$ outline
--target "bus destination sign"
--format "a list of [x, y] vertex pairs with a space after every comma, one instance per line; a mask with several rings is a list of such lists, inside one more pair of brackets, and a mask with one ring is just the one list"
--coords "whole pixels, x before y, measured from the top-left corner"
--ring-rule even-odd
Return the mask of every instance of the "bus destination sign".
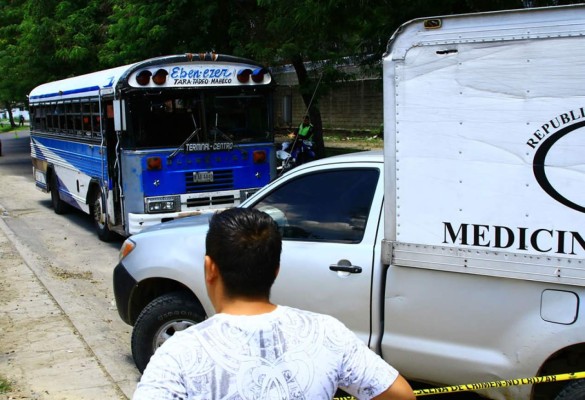
[[231, 151], [234, 146], [233, 142], [207, 142], [205, 143], [187, 143], [185, 146], [185, 151], [188, 152], [211, 151]]
[[177, 66], [172, 68], [171, 68], [169, 73], [170, 79], [169, 85], [172, 86], [219, 85], [229, 85], [238, 83], [235, 78], [236, 72], [234, 69], [218, 66], [214, 68], [199, 66], [186, 67], [184, 66]]

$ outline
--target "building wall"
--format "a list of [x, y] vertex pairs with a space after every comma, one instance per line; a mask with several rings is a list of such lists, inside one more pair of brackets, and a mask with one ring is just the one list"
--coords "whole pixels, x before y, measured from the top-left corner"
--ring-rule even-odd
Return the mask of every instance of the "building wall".
[[[318, 101], [324, 129], [331, 130], [368, 131], [381, 132], [383, 119], [382, 83], [381, 79], [367, 79], [341, 83], [334, 89]], [[298, 91], [298, 87], [294, 85], [284, 85], [280, 84], [277, 88], [275, 95], [274, 109], [276, 127], [282, 129], [290, 129], [295, 128], [302, 122], [302, 118], [306, 111], [306, 107]], [[288, 113], [285, 109], [285, 104], [290, 104], [292, 111], [292, 119], [287, 117]], [[278, 75], [275, 81], [279, 82]], [[284, 98], [288, 96], [288, 101]]]

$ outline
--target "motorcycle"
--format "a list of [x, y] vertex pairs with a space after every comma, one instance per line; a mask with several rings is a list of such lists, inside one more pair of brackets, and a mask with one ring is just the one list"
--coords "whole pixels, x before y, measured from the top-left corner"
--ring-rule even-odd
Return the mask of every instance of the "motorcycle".
[[299, 139], [298, 138], [291, 142], [282, 142], [281, 149], [276, 152], [276, 156], [279, 163], [277, 167], [278, 174], [279, 176], [295, 167], [315, 159], [315, 154], [312, 141]]

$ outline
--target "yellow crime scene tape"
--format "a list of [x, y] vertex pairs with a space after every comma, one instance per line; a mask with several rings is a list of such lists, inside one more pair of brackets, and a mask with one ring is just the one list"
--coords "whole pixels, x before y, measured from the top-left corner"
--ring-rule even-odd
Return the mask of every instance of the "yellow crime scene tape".
[[[457, 385], [445, 387], [421, 389], [414, 390], [415, 397], [421, 396], [441, 394], [487, 389], [530, 384], [549, 383], [585, 378], [585, 371], [583, 372], [578, 372], [561, 374], [545, 376], [524, 378], [477, 383]], [[344, 396], [342, 397], [334, 397], [334, 400], [355, 400], [354, 396]]]

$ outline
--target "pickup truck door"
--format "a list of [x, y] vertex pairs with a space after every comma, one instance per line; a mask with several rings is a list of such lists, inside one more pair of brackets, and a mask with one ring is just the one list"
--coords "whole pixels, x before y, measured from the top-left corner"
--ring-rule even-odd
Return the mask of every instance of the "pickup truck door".
[[366, 343], [370, 341], [371, 321], [371, 298], [374, 246], [383, 200], [382, 163], [337, 164], [333, 167], [320, 165], [314, 169], [303, 169], [302, 173], [287, 175], [277, 187], [261, 198], [253, 207], [267, 212], [278, 222], [283, 238], [283, 246], [280, 271], [272, 290], [271, 300], [275, 303], [332, 315], [342, 321]]

